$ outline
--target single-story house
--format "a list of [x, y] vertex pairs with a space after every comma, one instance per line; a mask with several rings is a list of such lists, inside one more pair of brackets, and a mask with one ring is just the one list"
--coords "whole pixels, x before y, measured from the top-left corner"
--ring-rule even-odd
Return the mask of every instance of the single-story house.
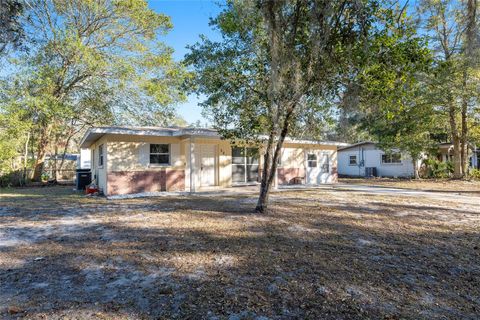
[[[414, 177], [414, 166], [411, 157], [407, 154], [393, 150], [392, 152], [388, 153], [380, 149], [375, 142], [366, 141], [338, 148], [338, 173], [340, 176], [359, 177], [371, 176], [386, 177]], [[450, 143], [440, 143], [438, 146], [438, 160], [445, 162], [453, 160], [453, 145]], [[480, 164], [478, 160], [479, 152], [475, 149], [470, 148], [470, 155], [469, 160], [470, 167], [478, 168]], [[420, 169], [423, 160], [419, 160], [417, 164]]]
[[[166, 191], [187, 191], [191, 192], [259, 183], [263, 163], [262, 147], [232, 145], [230, 141], [222, 139], [218, 132], [212, 129], [169, 127], [165, 128], [155, 127], [94, 127], [89, 129], [81, 140], [80, 147], [89, 149], [91, 154], [91, 163], [92, 177], [106, 196], [112, 195]], [[279, 162], [276, 181], [277, 185], [297, 183], [313, 185], [324, 183], [332, 183], [337, 181], [337, 147], [347, 145], [343, 143], [286, 138]]]
[[393, 177], [410, 177], [414, 176], [414, 168], [412, 160], [408, 155], [398, 152], [387, 153], [377, 147], [376, 143], [369, 141], [364, 141], [344, 147], [338, 148], [338, 174], [341, 176], [361, 177], [368, 176]]

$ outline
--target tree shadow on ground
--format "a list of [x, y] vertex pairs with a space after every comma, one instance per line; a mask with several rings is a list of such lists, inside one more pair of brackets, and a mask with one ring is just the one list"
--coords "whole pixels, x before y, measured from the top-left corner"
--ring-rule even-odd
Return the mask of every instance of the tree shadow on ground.
[[[292, 197], [273, 202], [272, 214], [262, 215], [251, 213], [253, 197], [231, 197], [218, 198], [157, 198], [111, 203], [88, 204], [91, 210], [75, 210], [70, 203], [56, 212], [44, 212], [44, 222], [37, 226], [29, 213], [23, 221], [21, 212], [16, 212], [17, 226], [0, 224], [0, 231], [14, 241], [0, 250], [0, 315], [7, 317], [26, 315], [30, 317], [72, 315], [76, 317], [100, 317], [104, 313], [114, 317], [177, 318], [212, 318], [253, 319], [262, 316], [277, 319], [305, 318], [330, 319], [375, 318], [473, 319], [478, 315], [480, 303], [480, 257], [478, 232], [435, 229], [420, 217], [411, 217], [412, 223], [424, 223], [424, 229], [383, 227], [374, 224], [381, 219], [391, 219], [391, 204], [374, 202], [377, 217], [352, 209], [352, 205], [324, 206], [317, 202], [306, 208], [303, 199]], [[360, 223], [342, 212], [351, 214], [352, 210], [373, 223]], [[18, 306], [19, 314], [8, 314], [8, 306]], [[389, 223], [405, 221], [405, 217], [398, 217]], [[396, 209], [414, 210], [409, 204]], [[427, 206], [421, 210], [438, 210]]]

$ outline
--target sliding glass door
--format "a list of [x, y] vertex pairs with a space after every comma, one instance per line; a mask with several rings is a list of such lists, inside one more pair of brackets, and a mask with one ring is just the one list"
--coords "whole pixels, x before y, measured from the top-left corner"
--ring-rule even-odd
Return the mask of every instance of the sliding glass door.
[[259, 171], [259, 152], [257, 148], [232, 147], [232, 182], [235, 184], [249, 183], [258, 181]]

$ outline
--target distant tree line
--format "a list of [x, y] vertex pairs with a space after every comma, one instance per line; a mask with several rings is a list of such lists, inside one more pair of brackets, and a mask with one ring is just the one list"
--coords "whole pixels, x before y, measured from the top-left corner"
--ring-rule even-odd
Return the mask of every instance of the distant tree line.
[[188, 75], [186, 69], [172, 58], [173, 50], [160, 40], [173, 26], [168, 16], [152, 11], [144, 0], [100, 0], [96, 1], [80, 0], [31, 0], [27, 1], [1, 0], [0, 42], [2, 70], [0, 82], [0, 170], [9, 171], [15, 159], [23, 155], [23, 167], [34, 168], [33, 180], [39, 180], [47, 153], [56, 154], [66, 152], [69, 148], [76, 151], [78, 139], [88, 126], [117, 124], [162, 125], [179, 122], [173, 105], [186, 98], [181, 86]]

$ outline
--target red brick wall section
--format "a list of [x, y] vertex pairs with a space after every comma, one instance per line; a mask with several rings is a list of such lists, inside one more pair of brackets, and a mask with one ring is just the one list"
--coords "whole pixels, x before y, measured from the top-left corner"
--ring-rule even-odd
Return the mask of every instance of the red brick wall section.
[[300, 177], [304, 179], [301, 179], [302, 183], [305, 183], [305, 172], [304, 168], [278, 168], [277, 171], [278, 179], [278, 183], [281, 184], [293, 184], [297, 182], [295, 178], [296, 178]]
[[167, 191], [183, 191], [185, 188], [185, 174], [184, 170], [166, 169], [150, 171], [127, 171], [109, 172], [107, 175], [108, 191], [108, 195], [116, 195], [137, 193]]
[[166, 172], [166, 187], [167, 191], [184, 191], [185, 189], [185, 171], [181, 170], [167, 169]]

